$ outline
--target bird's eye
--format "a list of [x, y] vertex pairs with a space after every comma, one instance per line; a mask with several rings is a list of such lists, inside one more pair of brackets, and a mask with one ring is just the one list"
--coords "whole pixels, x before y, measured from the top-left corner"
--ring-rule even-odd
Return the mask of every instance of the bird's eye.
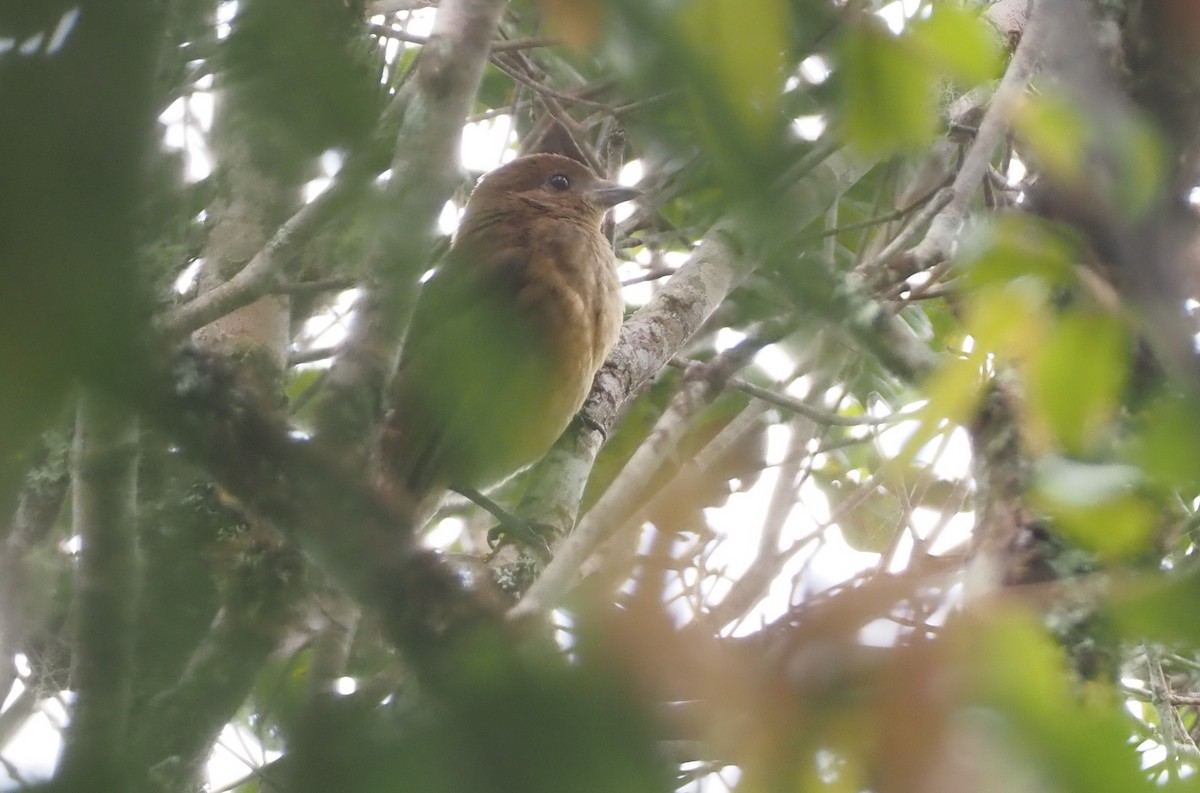
[[570, 188], [570, 181], [568, 177], [562, 174], [556, 174], [547, 179], [547, 184], [553, 189], [557, 191], [564, 191]]

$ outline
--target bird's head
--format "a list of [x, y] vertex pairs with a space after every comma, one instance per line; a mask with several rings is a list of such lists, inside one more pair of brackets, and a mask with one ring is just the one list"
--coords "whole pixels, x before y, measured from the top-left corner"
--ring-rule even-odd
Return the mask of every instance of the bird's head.
[[601, 178], [585, 165], [573, 159], [559, 155], [542, 153], [518, 158], [484, 175], [475, 187], [467, 204], [464, 224], [475, 218], [499, 214], [519, 216], [531, 212], [543, 216], [561, 217], [592, 222], [598, 228], [608, 208], [640, 196], [640, 191]]

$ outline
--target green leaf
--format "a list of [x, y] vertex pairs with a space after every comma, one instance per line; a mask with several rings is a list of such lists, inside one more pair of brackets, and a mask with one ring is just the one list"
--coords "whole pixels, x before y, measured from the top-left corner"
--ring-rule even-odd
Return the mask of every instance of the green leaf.
[[1009, 361], [1021, 359], [1041, 343], [1051, 321], [1049, 302], [1051, 295], [1046, 283], [1037, 277], [1021, 277], [1001, 285], [973, 292], [965, 302], [964, 328], [976, 341], [976, 350], [994, 353]]
[[1121, 401], [1129, 371], [1129, 342], [1124, 325], [1113, 315], [1076, 309], [1063, 315], [1052, 325], [1046, 338], [1034, 348], [1025, 371], [1029, 395], [1028, 406], [1034, 431], [1043, 430], [1053, 444], [1072, 454], [1081, 455], [1094, 448], [1100, 431], [1111, 421]]
[[1140, 472], [1132, 466], [1116, 464], [1095, 464], [1083, 463], [1056, 456], [1049, 456], [1038, 462], [1036, 473], [1036, 478], [1041, 492], [1058, 503], [1070, 506], [1093, 506], [1117, 498], [1138, 484], [1142, 478]]
[[888, 465], [903, 468], [911, 465], [922, 448], [948, 429], [945, 422], [962, 425], [967, 423], [975, 416], [984, 393], [983, 380], [985, 357], [977, 352], [967, 356], [950, 357], [930, 375], [922, 385], [922, 390], [928, 397], [928, 403], [918, 411], [916, 429], [905, 441], [900, 451]]
[[302, 178], [309, 159], [329, 147], [351, 147], [373, 129], [382, 106], [377, 63], [355, 39], [358, 26], [348, 5], [315, 0], [245, 0], [239, 4], [230, 36], [222, 41], [223, 91], [241, 114], [242, 134], [258, 160], [290, 178]]
[[958, 263], [970, 288], [977, 289], [1010, 281], [1022, 276], [1034, 276], [1053, 286], [1065, 286], [1075, 282], [1073, 263], [1076, 259], [1074, 246], [1048, 225], [1028, 217], [1005, 217], [985, 227], [965, 240], [958, 258]]
[[848, 31], [841, 43], [841, 60], [845, 83], [845, 128], [848, 139], [866, 152], [879, 153], [918, 148], [931, 142], [937, 132], [937, 121], [933, 96], [935, 74], [927, 60], [917, 57], [895, 36], [875, 25], [862, 25]]
[[1200, 433], [1196, 432], [1200, 424], [1200, 407], [1195, 400], [1179, 394], [1171, 394], [1162, 397], [1150, 405], [1139, 419], [1140, 432], [1131, 449], [1131, 459], [1137, 465], [1141, 466], [1148, 476], [1163, 487], [1194, 491], [1200, 486]]
[[1113, 464], [1089, 464], [1049, 455], [1038, 463], [1034, 478], [1033, 503], [1052, 517], [1058, 530], [1073, 541], [1097, 554], [1101, 559], [1110, 560], [1128, 558], [1144, 553], [1152, 541], [1158, 510], [1136, 491], [1142, 479], [1141, 472], [1132, 466]]
[[1076, 696], [1062, 651], [1043, 631], [1032, 616], [1011, 609], [995, 611], [956, 630], [952, 636], [963, 655], [962, 663], [974, 694], [1008, 726], [1002, 736], [1029, 759], [1044, 780], [1044, 789], [1077, 792], [1158, 790], [1141, 772], [1139, 755], [1129, 740], [1129, 729], [1121, 712], [1105, 703], [1092, 704]]
[[783, 79], [784, 56], [788, 48], [787, 31], [787, 8], [783, 0], [697, 0], [682, 5], [679, 17], [679, 25], [683, 38], [697, 57], [698, 62], [707, 66], [715, 78], [720, 97], [746, 130], [762, 135], [776, 126]]
[[999, 707], [1008, 714], [1023, 720], [1039, 720], [1071, 704], [1066, 681], [1066, 665], [1061, 648], [1057, 647], [1029, 615], [1013, 609], [982, 615], [959, 624], [949, 636], [967, 655], [963, 663], [971, 672], [971, 688], [984, 703]]
[[1098, 188], [1112, 208], [1126, 215], [1136, 216], [1150, 209], [1161, 192], [1167, 165], [1167, 155], [1159, 135], [1149, 123], [1132, 113], [1114, 115], [1099, 129], [1088, 114], [1080, 109], [1075, 98], [1048, 91], [1038, 95], [1026, 97], [1014, 117], [1015, 127], [1031, 151], [1036, 164], [1062, 186], [1082, 186], [1087, 183], [1086, 194], [1095, 195]]
[[1018, 109], [1015, 119], [1016, 128], [1032, 152], [1037, 163], [1056, 181], [1066, 185], [1079, 184], [1087, 178], [1086, 157], [1093, 137], [1089, 122], [1070, 99], [1050, 92], [1028, 97]]
[[324, 370], [320, 368], [311, 366], [293, 371], [289, 377], [284, 391], [289, 401], [294, 400], [313, 386], [316, 381], [324, 374]]
[[899, 501], [892, 491], [877, 486], [864, 494], [856, 487], [826, 490], [830, 497], [831, 508], [835, 513], [848, 501], [853, 503], [852, 507], [837, 519], [838, 525], [847, 544], [854, 550], [871, 553], [882, 553], [888, 549], [902, 524], [902, 509]]
[[969, 511], [973, 509], [973, 501], [968, 490], [965, 498], [961, 495], [963, 491], [962, 482], [944, 479], [935, 479], [914, 494], [913, 506], [928, 509], [936, 510], [940, 512], [956, 507], [963, 511]]
[[941, 5], [926, 19], [916, 21], [899, 37], [871, 21], [849, 30], [842, 42], [841, 60], [845, 83], [845, 121], [847, 137], [867, 152], [886, 152], [918, 148], [929, 143], [937, 133], [939, 121], [935, 99], [943, 78], [974, 84], [997, 77], [1003, 60], [998, 40], [976, 16], [955, 7]]
[[1114, 181], [1115, 199], [1118, 209], [1130, 216], [1137, 216], [1152, 208], [1161, 191], [1166, 174], [1167, 155], [1158, 132], [1146, 121], [1138, 117], [1122, 119], [1108, 139], [1115, 148], [1116, 174]]
[[1109, 614], [1124, 638], [1134, 642], [1147, 640], [1200, 646], [1200, 624], [1191, 605], [1200, 602], [1200, 575], [1193, 573], [1166, 578], [1148, 578], [1128, 584], [1120, 590], [1120, 596], [1109, 609]]
[[996, 35], [975, 15], [959, 7], [943, 4], [935, 7], [928, 18], [914, 21], [909, 28], [912, 39], [923, 51], [931, 62], [947, 75], [970, 84], [977, 84], [996, 78], [999, 74], [1003, 60], [1003, 53]]

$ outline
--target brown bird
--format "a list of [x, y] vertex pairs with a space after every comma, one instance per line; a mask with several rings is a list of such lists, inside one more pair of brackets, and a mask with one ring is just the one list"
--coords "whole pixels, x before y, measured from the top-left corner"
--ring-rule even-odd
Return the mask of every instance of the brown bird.
[[478, 490], [499, 481], [544, 455], [582, 406], [595, 374], [616, 341], [624, 311], [612, 248], [600, 229], [606, 209], [637, 196], [639, 191], [601, 179], [579, 161], [555, 154], [535, 154], [515, 160], [483, 176], [472, 193], [451, 248], [422, 289], [402, 350], [380, 443], [385, 477], [411, 501], [417, 523], [429, 517], [446, 489]]

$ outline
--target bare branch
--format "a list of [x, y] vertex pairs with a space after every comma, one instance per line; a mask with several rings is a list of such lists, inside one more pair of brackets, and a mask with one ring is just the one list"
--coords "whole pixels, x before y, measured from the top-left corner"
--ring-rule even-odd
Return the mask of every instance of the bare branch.
[[[894, 413], [884, 416], [845, 416], [815, 407], [803, 401], [757, 385], [738, 377], [729, 379], [728, 386], [772, 405], [805, 417], [821, 425], [846, 427], [886, 425], [918, 417], [922, 411], [901, 412]], [[697, 363], [676, 358], [669, 362], [671, 366], [684, 370]]]
[[365, 179], [354, 170], [344, 168], [345, 173], [331, 187], [301, 209], [278, 229], [263, 248], [241, 270], [228, 280], [179, 307], [170, 310], [155, 320], [155, 327], [169, 338], [178, 339], [283, 286], [286, 267], [295, 259], [298, 252], [357, 193]]
[[806, 456], [804, 452], [812, 434], [811, 422], [797, 417], [790, 424], [791, 434], [784, 462], [780, 467], [764, 520], [757, 555], [745, 573], [736, 580], [727, 595], [704, 614], [702, 621], [708, 631], [715, 634], [725, 625], [743, 616], [763, 595], [774, 579], [780, 574], [786, 561], [803, 546], [797, 544], [787, 551], [780, 551], [778, 542], [786, 521], [799, 498], [798, 486]]
[[[557, 46], [561, 43], [558, 39], [546, 37], [530, 37], [514, 39], [500, 39], [493, 41], [490, 45], [490, 52], [495, 53]], [[370, 24], [366, 27], [369, 33], [382, 37], [395, 39], [409, 43], [423, 45], [429, 43], [429, 37], [411, 33], [405, 30], [385, 24]]]
[[[948, 255], [964, 221], [970, 201], [986, 178], [992, 155], [1007, 133], [1012, 115], [1037, 67], [1045, 40], [1045, 28], [1042, 11], [1045, 1], [1035, 0], [1021, 40], [1010, 61], [1007, 69], [989, 104], [962, 165], [949, 189], [921, 213], [871, 262], [864, 264], [864, 271], [885, 267], [903, 277], [922, 270], [942, 260]], [[901, 250], [925, 222], [929, 222], [929, 228], [922, 240], [914, 247], [902, 254]]]

